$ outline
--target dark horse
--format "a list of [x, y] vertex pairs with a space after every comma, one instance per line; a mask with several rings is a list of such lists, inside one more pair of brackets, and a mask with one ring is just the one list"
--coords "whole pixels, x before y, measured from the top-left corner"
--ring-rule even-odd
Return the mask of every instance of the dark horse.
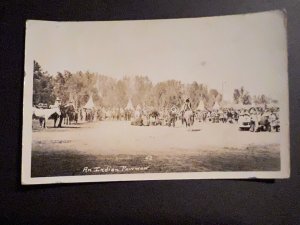
[[60, 108], [61, 113], [59, 122], [58, 127], [62, 128], [62, 123], [64, 119], [64, 124], [65, 124], [69, 125], [73, 120], [76, 124], [78, 121], [78, 112], [76, 112], [75, 107], [72, 105], [61, 105]]
[[[49, 119], [53, 119], [54, 121], [54, 129], [56, 126], [57, 120], [59, 119], [61, 115], [59, 115], [56, 113], [52, 114], [49, 118]], [[40, 117], [40, 124], [42, 124], [43, 120], [42, 122]]]

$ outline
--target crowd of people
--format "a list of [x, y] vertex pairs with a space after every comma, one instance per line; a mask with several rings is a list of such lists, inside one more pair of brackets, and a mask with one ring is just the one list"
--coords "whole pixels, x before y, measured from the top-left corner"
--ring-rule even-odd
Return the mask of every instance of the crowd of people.
[[[121, 120], [130, 121], [131, 125], [142, 126], [155, 126], [159, 125], [166, 126], [175, 126], [175, 123], [179, 120], [183, 124], [185, 119], [184, 114], [188, 111], [192, 112], [192, 124], [196, 121], [202, 123], [221, 123], [238, 124], [239, 130], [248, 130], [253, 131], [266, 130], [270, 131], [274, 128], [278, 132], [280, 127], [279, 120], [279, 107], [254, 107], [256, 106], [251, 107], [247, 106], [236, 109], [232, 107], [224, 107], [216, 109], [206, 109], [198, 110], [193, 108], [188, 98], [185, 102], [180, 109], [176, 106], [168, 107], [157, 109], [153, 107], [144, 105], [144, 106], [137, 105], [136, 107], [127, 108], [117, 107], [104, 107], [82, 108], [77, 109], [73, 106], [74, 112], [66, 113], [66, 119], [71, 123], [73, 119], [74, 123], [86, 121], [89, 122], [94, 121], [117, 120]], [[56, 103], [49, 108], [58, 107], [62, 104], [57, 100]], [[45, 104], [39, 104], [37, 108], [45, 108]]]
[[194, 110], [191, 105], [188, 98], [184, 105], [180, 108], [174, 105], [171, 107], [167, 107], [156, 109], [154, 107], [144, 106], [142, 107], [138, 105], [135, 109], [126, 109], [119, 107], [107, 108], [103, 107], [96, 110], [95, 113], [95, 120], [124, 120], [131, 121], [131, 125], [144, 126], [157, 126], [155, 125], [175, 126], [175, 122], [179, 120], [183, 125], [184, 116], [184, 112], [191, 110], [193, 113], [193, 120], [202, 123], [221, 123], [238, 124], [240, 130], [249, 130], [251, 131], [266, 130], [273, 128], [278, 131], [280, 126], [279, 121], [279, 107], [257, 107], [253, 106], [249, 108], [249, 106], [242, 107], [238, 109], [235, 109], [231, 107], [224, 107], [217, 109]]

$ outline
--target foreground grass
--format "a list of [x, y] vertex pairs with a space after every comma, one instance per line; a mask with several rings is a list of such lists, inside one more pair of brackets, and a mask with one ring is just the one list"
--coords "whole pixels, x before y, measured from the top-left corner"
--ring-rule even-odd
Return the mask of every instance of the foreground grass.
[[229, 148], [209, 150], [200, 150], [196, 153], [171, 154], [163, 155], [156, 154], [150, 155], [143, 154], [135, 155], [120, 154], [116, 155], [96, 155], [84, 154], [77, 151], [68, 150], [64, 151], [33, 150], [32, 157], [31, 173], [33, 177], [63, 176], [101, 174], [155, 173], [178, 172], [197, 172], [220, 171], [276, 171], [280, 170], [280, 156], [279, 145], [273, 145], [263, 146], [251, 145], [243, 149]]

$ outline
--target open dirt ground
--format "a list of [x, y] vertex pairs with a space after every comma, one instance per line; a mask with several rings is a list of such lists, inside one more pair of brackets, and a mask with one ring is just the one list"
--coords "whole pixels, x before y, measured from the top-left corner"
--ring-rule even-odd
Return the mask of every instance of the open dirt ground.
[[126, 121], [105, 121], [73, 125], [63, 128], [50, 128], [42, 130], [37, 128], [37, 122], [33, 120], [32, 161], [32, 177], [95, 174], [128, 173], [179, 172], [224, 171], [273, 171], [280, 170], [280, 133], [268, 132], [253, 133], [246, 131], [239, 131], [236, 124], [227, 124], [197, 123], [191, 128], [184, 128], [179, 121], [175, 127], [159, 126], [132, 126]]

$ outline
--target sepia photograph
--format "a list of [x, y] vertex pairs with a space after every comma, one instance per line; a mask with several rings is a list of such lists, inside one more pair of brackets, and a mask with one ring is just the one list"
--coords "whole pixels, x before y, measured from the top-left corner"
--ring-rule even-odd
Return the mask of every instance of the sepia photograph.
[[286, 17], [282, 10], [256, 13], [213, 17], [145, 20], [64, 22], [30, 20], [26, 22], [23, 115], [22, 184], [64, 183], [118, 181], [182, 179], [274, 179], [289, 178], [290, 172], [289, 139], [289, 113]]

